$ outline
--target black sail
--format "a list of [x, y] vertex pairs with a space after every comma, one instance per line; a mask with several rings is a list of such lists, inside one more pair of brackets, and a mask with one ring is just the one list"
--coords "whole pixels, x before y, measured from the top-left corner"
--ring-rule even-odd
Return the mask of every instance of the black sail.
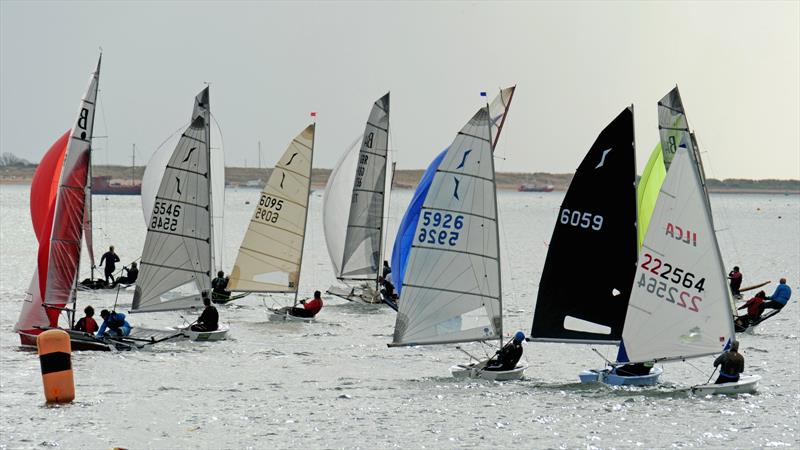
[[540, 282], [531, 335], [531, 340], [615, 343], [621, 339], [637, 258], [636, 173], [633, 111], [632, 106], [622, 111], [600, 134], [576, 171], [559, 211]]

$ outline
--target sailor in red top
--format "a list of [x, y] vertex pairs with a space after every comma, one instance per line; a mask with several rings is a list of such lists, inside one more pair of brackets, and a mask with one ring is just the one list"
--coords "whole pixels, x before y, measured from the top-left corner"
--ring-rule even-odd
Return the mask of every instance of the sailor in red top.
[[84, 310], [86, 316], [82, 318], [74, 325], [74, 330], [83, 331], [90, 334], [94, 334], [98, 330], [98, 326], [96, 322], [93, 318], [94, 310], [92, 306], [87, 306]]
[[305, 311], [311, 318], [317, 315], [323, 306], [323, 302], [321, 298], [321, 291], [314, 291], [314, 298], [308, 301], [303, 300], [299, 303], [303, 304]]
[[766, 295], [763, 290], [757, 293], [754, 297], [749, 300], [742, 306], [738, 308], [738, 310], [747, 309], [747, 315], [736, 317], [736, 323], [741, 327], [745, 327], [750, 325], [750, 323], [759, 319], [763, 313], [765, 306], [764, 302]]

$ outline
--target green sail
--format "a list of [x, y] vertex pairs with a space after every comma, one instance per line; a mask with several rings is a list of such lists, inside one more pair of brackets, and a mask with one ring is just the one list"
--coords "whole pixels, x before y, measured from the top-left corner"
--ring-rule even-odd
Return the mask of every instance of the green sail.
[[661, 187], [666, 175], [666, 170], [663, 158], [661, 143], [659, 142], [654, 148], [641, 176], [637, 188], [638, 233], [638, 246], [641, 248], [658, 196]]

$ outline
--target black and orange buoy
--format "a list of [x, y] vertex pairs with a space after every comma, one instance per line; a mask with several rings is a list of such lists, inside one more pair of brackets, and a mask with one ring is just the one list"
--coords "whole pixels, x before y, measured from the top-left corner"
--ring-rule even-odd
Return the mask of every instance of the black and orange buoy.
[[45, 398], [48, 403], [68, 403], [74, 400], [74, 381], [71, 363], [71, 346], [69, 334], [62, 330], [53, 329], [42, 332], [37, 339], [38, 352], [40, 360]]

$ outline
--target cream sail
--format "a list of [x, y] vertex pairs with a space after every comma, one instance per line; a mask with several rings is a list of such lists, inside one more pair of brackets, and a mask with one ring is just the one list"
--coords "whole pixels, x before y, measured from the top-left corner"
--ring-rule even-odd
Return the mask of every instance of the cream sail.
[[273, 170], [255, 209], [235, 262], [228, 286], [230, 290], [248, 292], [297, 293], [299, 282], [306, 223], [313, 155], [315, 124], [310, 124], [291, 143]]

